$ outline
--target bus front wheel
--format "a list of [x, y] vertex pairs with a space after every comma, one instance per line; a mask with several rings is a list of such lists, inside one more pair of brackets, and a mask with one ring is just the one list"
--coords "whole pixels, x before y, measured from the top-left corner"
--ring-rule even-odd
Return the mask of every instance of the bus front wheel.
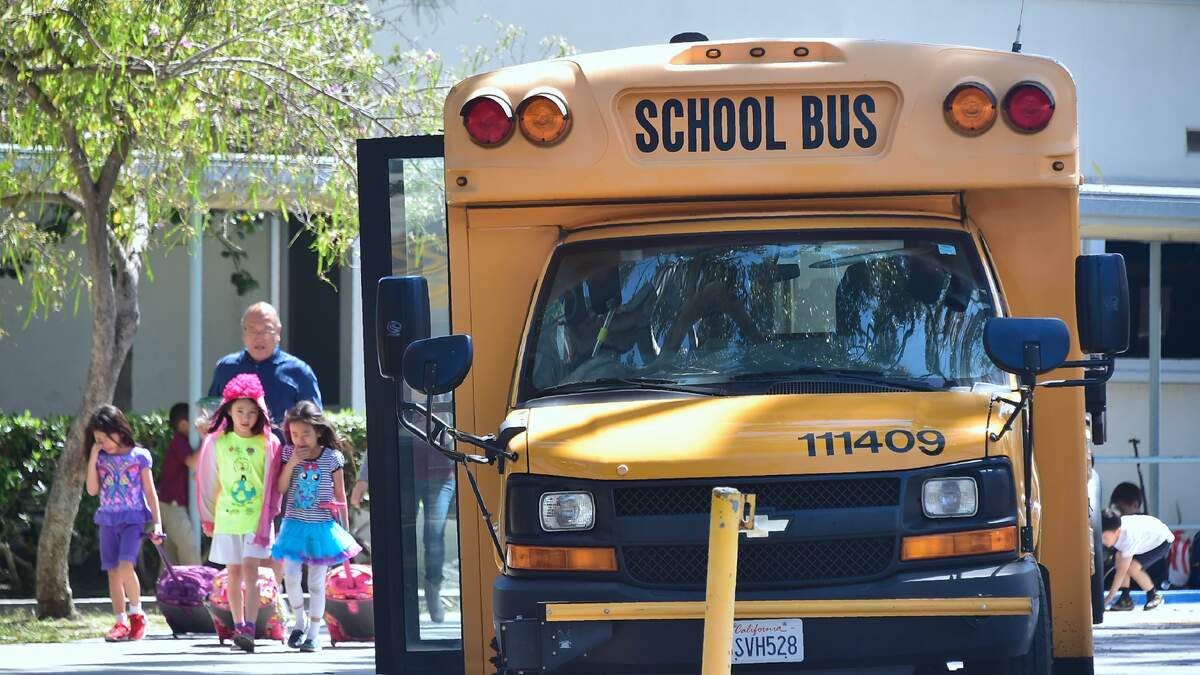
[[1053, 662], [1052, 651], [1052, 620], [1048, 590], [1044, 580], [1039, 583], [1038, 606], [1038, 616], [1029, 650], [1025, 654], [1009, 659], [966, 663], [965, 671], [970, 674], [1023, 675], [1051, 675]]

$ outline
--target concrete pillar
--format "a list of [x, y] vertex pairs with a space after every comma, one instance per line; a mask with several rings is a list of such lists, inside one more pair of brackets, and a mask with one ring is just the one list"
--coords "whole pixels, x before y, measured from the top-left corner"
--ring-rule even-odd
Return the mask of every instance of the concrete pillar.
[[[1149, 370], [1148, 387], [1149, 455], [1153, 457], [1161, 454], [1160, 442], [1161, 382], [1162, 313], [1161, 298], [1162, 272], [1162, 243], [1158, 241], [1149, 243], [1149, 338], [1148, 352]], [[1160, 518], [1163, 516], [1160, 501], [1160, 472], [1158, 463], [1151, 463], [1150, 468], [1150, 476], [1145, 505], [1147, 512]]]
[[[189, 297], [188, 330], [189, 334], [188, 347], [188, 397], [190, 409], [190, 419], [194, 421], [197, 414], [198, 401], [206, 395], [202, 346], [203, 320], [203, 227], [206, 213], [201, 205], [193, 206], [191, 217], [193, 236], [189, 244]], [[198, 510], [195, 506], [197, 501], [194, 471], [189, 473], [193, 480], [189, 480], [189, 509], [199, 551], [201, 533]], [[193, 423], [190, 434], [193, 447], [199, 447], [199, 435]]]
[[269, 242], [270, 260], [269, 268], [270, 272], [270, 302], [279, 312], [281, 299], [281, 254], [283, 246], [283, 240], [281, 234], [281, 214], [277, 212], [270, 212], [267, 216], [270, 232]]

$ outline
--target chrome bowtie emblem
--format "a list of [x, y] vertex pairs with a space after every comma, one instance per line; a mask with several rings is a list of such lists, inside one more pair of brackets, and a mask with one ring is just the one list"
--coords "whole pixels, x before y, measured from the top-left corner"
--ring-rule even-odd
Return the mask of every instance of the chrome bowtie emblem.
[[776, 519], [772, 519], [767, 515], [755, 515], [753, 528], [745, 531], [747, 538], [764, 538], [769, 536], [773, 532], [782, 532], [786, 530], [790, 521], [782, 518]]

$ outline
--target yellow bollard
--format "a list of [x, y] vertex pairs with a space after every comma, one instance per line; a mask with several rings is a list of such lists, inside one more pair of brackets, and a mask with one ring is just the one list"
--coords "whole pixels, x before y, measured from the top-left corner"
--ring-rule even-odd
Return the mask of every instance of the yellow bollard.
[[[706, 596], [702, 659], [702, 675], [726, 675], [730, 674], [737, 570], [738, 538], [740, 529], [748, 529], [753, 520], [754, 495], [744, 495], [732, 488], [714, 488], [712, 494], [710, 518]], [[744, 515], [744, 502], [750, 503], [749, 515]]]

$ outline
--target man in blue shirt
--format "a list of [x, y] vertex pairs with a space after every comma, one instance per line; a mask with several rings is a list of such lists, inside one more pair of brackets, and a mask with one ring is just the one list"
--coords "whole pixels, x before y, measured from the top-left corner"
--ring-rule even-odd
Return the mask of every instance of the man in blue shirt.
[[263, 384], [266, 402], [274, 425], [281, 424], [287, 410], [300, 401], [309, 400], [323, 408], [317, 379], [310, 366], [302, 360], [279, 348], [282, 328], [276, 309], [270, 303], [258, 302], [247, 308], [242, 319], [244, 350], [226, 355], [217, 362], [208, 395], [219, 397], [226, 383], [239, 373], [255, 373]]

